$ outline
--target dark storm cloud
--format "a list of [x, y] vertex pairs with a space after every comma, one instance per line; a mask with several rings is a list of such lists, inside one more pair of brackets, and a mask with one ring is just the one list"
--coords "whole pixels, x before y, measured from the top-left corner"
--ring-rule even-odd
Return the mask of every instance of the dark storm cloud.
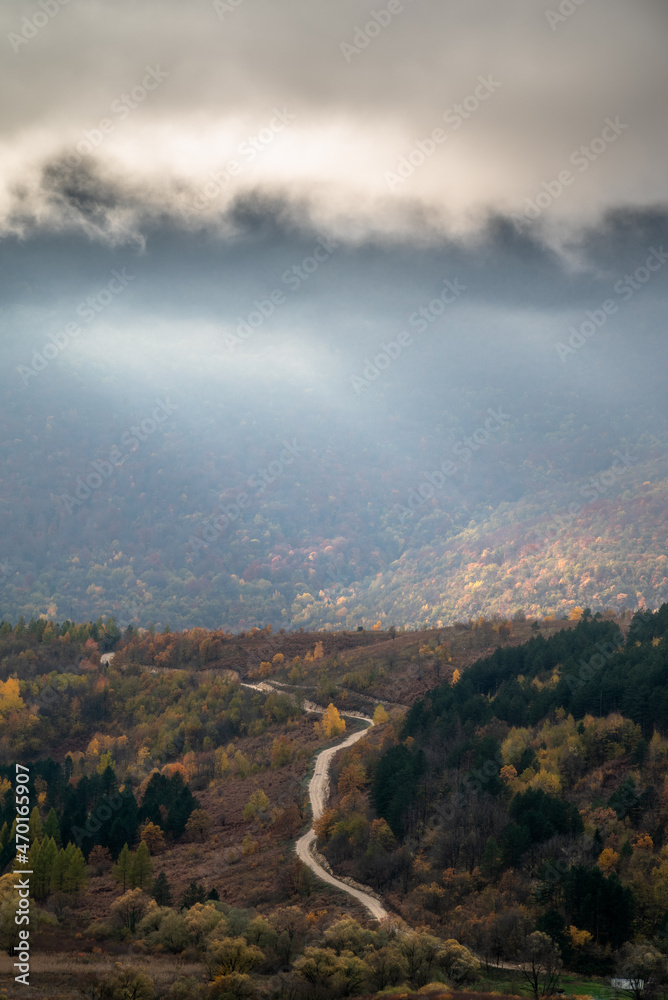
[[139, 204], [125, 186], [104, 177], [95, 162], [68, 162], [67, 158], [62, 157], [55, 162], [47, 165], [42, 172], [41, 189], [51, 214], [70, 228], [83, 230], [88, 236], [108, 238], [114, 241], [119, 238], [127, 240], [128, 232], [118, 233], [119, 216], [130, 208], [139, 209]]
[[[54, 233], [22, 242], [9, 237], [0, 243], [3, 302], [19, 305], [25, 293], [18, 277], [30, 271], [29, 298], [41, 289], [47, 299], [56, 295], [66, 303], [111, 269], [125, 263], [142, 276], [132, 291], [133, 308], [141, 312], [229, 323], [249, 309], [256, 298], [268, 295], [273, 288], [285, 289], [284, 274], [311, 254], [323, 232], [309, 222], [308, 208], [301, 202], [269, 197], [263, 190], [235, 199], [224, 220], [225, 236], [216, 229], [186, 232], [170, 217], [146, 219], [140, 246], [94, 238], [110, 231], [116, 210], [115, 188], [88, 172], [64, 170], [50, 174], [50, 197], [86, 222], [94, 239]], [[597, 225], [582, 230], [566, 247], [566, 256], [550, 246], [539, 227], [519, 233], [510, 218], [494, 214], [473, 237], [445, 235], [427, 240], [372, 238], [352, 244], [342, 241], [330, 258], [288, 300], [284, 315], [313, 312], [314, 337], [327, 337], [328, 318], [341, 312], [375, 317], [394, 324], [432, 293], [445, 278], [458, 279], [467, 285], [466, 304], [557, 313], [566, 308], [585, 308], [603, 296], [610, 283], [641, 264], [651, 246], [668, 248], [668, 213], [661, 208], [610, 211]], [[642, 293], [647, 300], [665, 295], [668, 267]], [[568, 254], [578, 257], [574, 267]]]

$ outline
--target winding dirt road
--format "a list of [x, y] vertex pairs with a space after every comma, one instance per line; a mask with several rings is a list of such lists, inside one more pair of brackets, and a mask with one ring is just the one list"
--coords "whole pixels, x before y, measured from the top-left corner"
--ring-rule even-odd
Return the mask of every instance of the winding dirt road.
[[[312, 828], [295, 843], [296, 854], [319, 879], [342, 890], [362, 904], [374, 918], [380, 921], [391, 916], [379, 900], [362, 889], [346, 883], [329, 873], [313, 856], [316, 837], [315, 832]], [[364, 736], [366, 728], [353, 733], [338, 745], [321, 751], [316, 757], [314, 772], [308, 787], [313, 821], [317, 820], [322, 815], [328, 800], [330, 791], [329, 772], [332, 759], [341, 750], [352, 745]], [[273, 685], [266, 682], [255, 684], [241, 682], [241, 686], [267, 693], [278, 690]], [[368, 728], [374, 724], [372, 719], [360, 713], [352, 711], [339, 713], [344, 717], [355, 718], [368, 723]], [[303, 701], [303, 707], [306, 712], [324, 714], [324, 709], [311, 701]], [[106, 653], [101, 658], [102, 662], [112, 662], [115, 653]]]
[[[391, 916], [379, 900], [363, 889], [352, 886], [330, 874], [313, 856], [316, 838], [315, 832], [312, 828], [296, 842], [295, 849], [300, 860], [321, 880], [342, 890], [362, 904], [374, 918], [380, 921]], [[316, 758], [314, 772], [308, 787], [313, 821], [317, 820], [323, 813], [329, 798], [330, 785], [329, 774], [332, 759], [341, 750], [352, 745], [365, 735], [366, 728], [350, 734], [342, 743], [319, 752]], [[373, 719], [356, 712], [339, 712], [342, 716], [359, 719], [367, 723], [369, 727], [373, 725]], [[275, 690], [270, 684], [261, 682], [257, 685], [242, 683], [242, 686], [266, 692]], [[305, 711], [323, 714], [325, 709], [306, 700], [303, 705]]]

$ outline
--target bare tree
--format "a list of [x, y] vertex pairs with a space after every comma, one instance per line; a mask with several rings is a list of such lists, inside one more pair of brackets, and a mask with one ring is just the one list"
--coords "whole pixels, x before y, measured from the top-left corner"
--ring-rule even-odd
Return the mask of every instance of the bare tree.
[[541, 997], [548, 997], [553, 995], [559, 979], [562, 962], [559, 949], [550, 936], [542, 932], [534, 931], [527, 939], [520, 967], [522, 974], [529, 984], [533, 998], [537, 1000]]

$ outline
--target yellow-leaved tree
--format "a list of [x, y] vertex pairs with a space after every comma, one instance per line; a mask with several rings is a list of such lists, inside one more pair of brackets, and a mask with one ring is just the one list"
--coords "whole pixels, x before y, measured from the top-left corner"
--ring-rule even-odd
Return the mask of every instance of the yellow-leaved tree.
[[346, 727], [345, 722], [340, 716], [336, 707], [331, 702], [323, 714], [322, 721], [314, 724], [315, 731], [320, 736], [327, 739], [335, 737], [345, 732]]
[[0, 681], [0, 717], [6, 717], [12, 712], [25, 708], [25, 704], [20, 695], [18, 678], [10, 677], [4, 682]]
[[620, 857], [619, 853], [610, 848], [604, 848], [597, 861], [597, 866], [607, 875], [612, 871], [616, 870]]
[[14, 922], [19, 903], [18, 891], [14, 888], [15, 878], [13, 874], [9, 873], [0, 877], [0, 947], [9, 954], [13, 954], [13, 948], [19, 944], [19, 926]]
[[570, 925], [568, 931], [573, 946], [577, 948], [583, 948], [587, 946], [592, 939], [592, 934], [588, 931], [578, 929], [575, 925]]
[[374, 712], [373, 719], [374, 725], [379, 725], [386, 724], [389, 720], [389, 716], [386, 710], [382, 704], [379, 704], [376, 708]]

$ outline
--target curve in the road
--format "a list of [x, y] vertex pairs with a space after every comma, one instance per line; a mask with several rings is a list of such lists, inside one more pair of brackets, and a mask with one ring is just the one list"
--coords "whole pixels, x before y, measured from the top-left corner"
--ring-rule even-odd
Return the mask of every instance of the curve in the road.
[[[329, 873], [314, 857], [312, 852], [315, 845], [316, 835], [312, 826], [296, 843], [295, 848], [299, 858], [321, 880], [342, 890], [359, 902], [379, 921], [388, 918], [389, 914], [379, 900], [362, 889], [350, 885]], [[363, 729], [350, 734], [341, 744], [323, 750], [316, 756], [314, 772], [308, 786], [313, 822], [322, 816], [329, 797], [329, 771], [333, 757], [341, 750], [352, 745], [364, 736], [367, 730]], [[270, 684], [261, 682], [257, 684], [242, 683], [242, 686], [266, 692], [274, 690]], [[359, 719], [367, 723], [369, 727], [373, 725], [373, 720], [359, 713], [351, 713], [339, 712], [343, 716]], [[312, 702], [303, 702], [304, 710], [324, 714], [324, 709]]]
[[[389, 913], [375, 897], [361, 889], [350, 885], [335, 877], [319, 864], [312, 853], [317, 838], [312, 826], [295, 844], [296, 854], [319, 879], [342, 890], [359, 902], [379, 921], [389, 917]], [[332, 759], [339, 751], [355, 743], [364, 736], [366, 728], [350, 734], [343, 742], [320, 752], [316, 757], [314, 773], [309, 784], [309, 795], [314, 823], [322, 814], [329, 798], [329, 771]], [[265, 692], [271, 692], [276, 690], [272, 685], [265, 682], [252, 684], [241, 682], [244, 687]], [[374, 724], [372, 719], [358, 712], [339, 712], [342, 716], [358, 719], [367, 723], [369, 728]], [[324, 709], [312, 702], [305, 701], [302, 705], [307, 712], [324, 714]], [[100, 658], [104, 662], [111, 662], [115, 654], [109, 653]]]

